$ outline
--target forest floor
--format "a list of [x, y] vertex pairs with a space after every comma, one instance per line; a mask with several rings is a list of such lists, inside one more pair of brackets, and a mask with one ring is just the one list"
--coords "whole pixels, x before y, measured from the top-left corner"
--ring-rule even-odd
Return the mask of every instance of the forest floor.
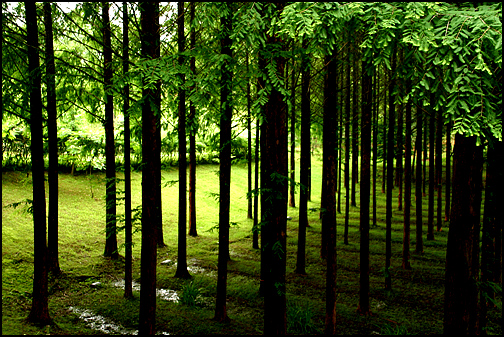
[[[49, 280], [49, 310], [55, 326], [37, 327], [25, 322], [31, 307], [33, 263], [33, 223], [25, 205], [15, 208], [7, 206], [32, 198], [31, 175], [19, 172], [2, 172], [2, 334], [130, 334], [136, 332], [138, 324], [139, 292], [134, 290], [134, 299], [124, 300], [121, 284], [124, 274], [124, 259], [113, 260], [103, 257], [105, 234], [104, 174], [81, 175], [59, 174], [59, 252], [62, 274]], [[218, 165], [201, 165], [197, 171], [197, 211], [198, 237], [187, 237], [188, 266], [193, 280], [174, 279], [177, 257], [178, 184], [168, 184], [178, 179], [178, 169], [163, 170], [163, 178], [167, 185], [163, 190], [163, 227], [166, 246], [158, 249], [157, 282], [158, 291], [157, 312], [157, 329], [159, 333], [180, 334], [261, 334], [263, 330], [263, 298], [259, 295], [260, 251], [252, 248], [252, 220], [247, 219], [247, 166], [238, 164], [232, 168], [231, 205], [231, 221], [236, 224], [230, 228], [230, 258], [227, 283], [227, 309], [231, 322], [223, 324], [213, 321], [216, 289], [218, 234], [214, 228], [218, 222], [218, 203], [215, 197], [218, 192]], [[435, 233], [435, 240], [426, 241], [428, 197], [423, 198], [424, 253], [415, 255], [415, 208], [411, 213], [411, 270], [402, 270], [403, 212], [398, 210], [398, 187], [393, 192], [391, 291], [384, 291], [385, 241], [385, 194], [381, 192], [381, 178], [377, 183], [377, 224], [370, 229], [370, 299], [372, 315], [362, 316], [357, 313], [359, 293], [359, 193], [356, 198], [357, 207], [350, 207], [348, 246], [343, 244], [345, 195], [342, 191], [341, 213], [338, 217], [337, 333], [343, 334], [441, 334], [443, 330], [443, 310], [445, 255], [449, 223], [443, 223], [443, 230]], [[295, 274], [298, 226], [298, 208], [289, 207], [287, 262], [287, 307], [288, 334], [322, 334], [324, 330], [325, 306], [325, 262], [320, 257], [320, 238], [321, 226], [319, 218], [321, 175], [321, 160], [315, 157], [312, 161], [312, 200], [309, 204], [309, 226], [307, 230], [306, 277]], [[502, 335], [502, 297], [498, 296], [498, 307], [489, 310], [488, 334]], [[140, 284], [140, 231], [134, 234], [133, 261], [133, 280]], [[133, 207], [141, 205], [141, 173], [132, 173]], [[118, 238], [120, 245], [124, 243], [124, 234], [120, 231]], [[124, 213], [122, 204], [117, 211]], [[124, 255], [123, 245], [119, 254]]]

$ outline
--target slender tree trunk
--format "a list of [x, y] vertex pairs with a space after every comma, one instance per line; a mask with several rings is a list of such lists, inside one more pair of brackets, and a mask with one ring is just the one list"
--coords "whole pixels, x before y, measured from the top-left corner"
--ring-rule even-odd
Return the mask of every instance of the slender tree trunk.
[[396, 58], [395, 51], [392, 56], [392, 68], [390, 73], [389, 92], [389, 110], [388, 133], [388, 137], [387, 144], [388, 142], [387, 157], [387, 169], [388, 167], [387, 175], [386, 198], [386, 255], [385, 278], [385, 290], [392, 290], [390, 270], [391, 250], [391, 233], [392, 211], [392, 192], [394, 176], [393, 177], [394, 170], [393, 166], [394, 154], [395, 105], [393, 92], [395, 84]]
[[[143, 167], [142, 174], [142, 235], [141, 258], [141, 280], [139, 326], [139, 335], [154, 334], [156, 330], [155, 326], [156, 318], [156, 284], [157, 250], [155, 201], [158, 186], [160, 182], [156, 173], [157, 167], [155, 158], [160, 147], [156, 136], [158, 124], [153, 107], [155, 103], [155, 90], [150, 88], [144, 83], [142, 94], [144, 101], [142, 105], [142, 163]], [[146, 2], [140, 4], [141, 20], [141, 36], [142, 58], [154, 58], [156, 54], [155, 47], [156, 33], [159, 29], [159, 3]]]
[[445, 203], [445, 221], [449, 221], [451, 194], [451, 121], [449, 121], [446, 126], [446, 175], [445, 180], [446, 178]]
[[[247, 134], [248, 138], [247, 159], [248, 166], [247, 179], [247, 191], [249, 196], [247, 200], [247, 218], [252, 219], [253, 206], [252, 203], [252, 198], [250, 195], [252, 188], [252, 135], [251, 118], [252, 120], [251, 111], [251, 107], [250, 84], [250, 77], [247, 80]], [[247, 75], [249, 72], [249, 68], [248, 51], [246, 51], [246, 61]]]
[[226, 2], [220, 22], [222, 31], [221, 48], [221, 54], [228, 56], [221, 68], [221, 97], [220, 107], [221, 111], [220, 124], [220, 168], [219, 179], [220, 191], [219, 214], [219, 244], [218, 267], [217, 291], [215, 315], [214, 319], [219, 322], [224, 322], [229, 320], [226, 308], [227, 265], [229, 257], [229, 232], [230, 210], [231, 157], [231, 133], [232, 111], [232, 80], [231, 63], [229, 59], [233, 56], [231, 51], [232, 41], [230, 35], [232, 31], [232, 12], [230, 4]]
[[[129, 104], [129, 84], [124, 85], [124, 103], [123, 107], [124, 123], [124, 165], [125, 187], [125, 287], [124, 298], [133, 298], [132, 287], [132, 226], [131, 203], [131, 163], [130, 154], [131, 150], [130, 139], [130, 127]], [[127, 74], [129, 70], [129, 49], [128, 18], [127, 3], [123, 1], [123, 75]]]
[[346, 84], [345, 109], [345, 113], [346, 117], [345, 122], [345, 175], [345, 189], [346, 193], [345, 198], [345, 213], [344, 236], [344, 244], [347, 245], [348, 243], [349, 210], [350, 208], [350, 192], [349, 188], [350, 182], [349, 183], [350, 161], [350, 52], [349, 47], [347, 47], [346, 64]]
[[[254, 193], [254, 206], [253, 229], [253, 249], [259, 249], [259, 234], [260, 230], [258, 218], [258, 213], [259, 206], [258, 197], [258, 193]], [[258, 191], [259, 187], [259, 157], [260, 137], [259, 130], [260, 132], [259, 117], [256, 120], [256, 127], [255, 150], [255, 171], [254, 176], [255, 174], [254, 180], [255, 190]]]
[[398, 186], [398, 211], [403, 209], [402, 201], [403, 195], [403, 151], [403, 127], [404, 123], [403, 112], [403, 105], [402, 103], [398, 105], [397, 128], [397, 143], [396, 172], [396, 186]]
[[[263, 192], [261, 196], [262, 219], [263, 224], [261, 232], [263, 242], [262, 247], [263, 251], [262, 258], [265, 266], [263, 278], [264, 282], [264, 334], [286, 334], [286, 328], [286, 224], [288, 189], [284, 179], [288, 176], [287, 134], [287, 110], [283, 95], [273, 86], [267, 102], [264, 107], [264, 120], [262, 124], [261, 141], [261, 188]], [[283, 42], [279, 37], [267, 35], [266, 50], [282, 50]], [[284, 57], [273, 54], [276, 74], [284, 74]], [[276, 10], [281, 13], [285, 3], [276, 3]]]
[[379, 77], [376, 70], [374, 76], [374, 88], [371, 93], [373, 96], [374, 101], [373, 120], [373, 130], [372, 128], [373, 136], [373, 170], [372, 185], [373, 193], [372, 197], [373, 203], [373, 227], [377, 226], [377, 207], [376, 190], [377, 168], [378, 144], [378, 127], [379, 105], [379, 95], [376, 94], [379, 92]]
[[336, 174], [338, 134], [337, 133], [338, 116], [337, 107], [337, 97], [336, 66], [337, 56], [336, 51], [333, 51], [333, 55], [325, 57], [325, 63], [327, 68], [327, 72], [324, 83], [324, 94], [323, 149], [323, 161], [322, 198], [324, 201], [324, 205], [322, 213], [322, 237], [326, 238], [324, 241], [325, 245], [321, 250], [326, 258], [326, 305], [325, 334], [336, 334], [336, 277], [337, 273], [336, 230], [336, 190], [337, 178]]
[[451, 212], [451, 222], [448, 237], [446, 260], [444, 316], [444, 335], [463, 335], [476, 333], [478, 294], [477, 286], [479, 269], [478, 257], [479, 253], [479, 241], [482, 171], [482, 148], [476, 145], [476, 136], [468, 137], [457, 134], [455, 138], [453, 182], [453, 202]]
[[291, 118], [290, 133], [291, 145], [290, 170], [290, 188], [289, 207], [296, 207], [295, 204], [295, 160], [296, 138], [295, 126], [296, 114], [296, 101], [295, 96], [296, 88], [296, 77], [295, 64], [294, 59], [292, 63], [291, 78]]
[[[403, 269], [411, 269], [409, 258], [410, 256], [410, 227], [411, 195], [411, 150], [412, 146], [411, 135], [411, 101], [406, 102], [405, 113], [406, 113], [405, 120], [405, 151], [404, 174], [405, 183], [404, 204], [404, 222], [403, 243], [402, 266]], [[406, 93], [410, 93], [411, 89], [411, 80], [407, 79], [406, 82]]]
[[423, 129], [424, 133], [423, 134], [423, 167], [422, 186], [423, 190], [422, 194], [423, 198], [427, 196], [426, 190], [427, 172], [426, 174], [427, 162], [427, 132], [429, 128], [427, 121], [428, 121], [427, 118], [423, 118], [423, 122], [425, 127]]
[[434, 123], [435, 119], [433, 106], [434, 102], [434, 95], [435, 94], [431, 93], [430, 102], [431, 106], [429, 120], [429, 184], [428, 207], [428, 226], [427, 240], [434, 240], [434, 186], [435, 182], [434, 178], [435, 168], [434, 166], [435, 162], [434, 154], [435, 140], [435, 132]]
[[351, 206], [356, 206], [356, 188], [358, 181], [358, 158], [359, 154], [358, 147], [358, 120], [359, 116], [358, 111], [357, 95], [358, 87], [358, 66], [356, 61], [357, 57], [356, 53], [354, 48], [353, 57], [353, 76], [352, 95], [353, 93], [352, 102], [352, 109], [353, 111], [352, 124], [352, 175]]
[[443, 122], [442, 109], [439, 109], [437, 116], [436, 144], [436, 160], [435, 158], [436, 176], [435, 181], [437, 192], [437, 224], [436, 228], [439, 233], [442, 227], [442, 146], [443, 126]]
[[[191, 277], [187, 269], [187, 244], [186, 240], [187, 220], [186, 214], [187, 204], [186, 196], [187, 180], [186, 137], [186, 119], [185, 98], [186, 94], [184, 89], [179, 89], [179, 97], [178, 110], [179, 120], [178, 131], [179, 153], [179, 206], [178, 229], [178, 245], [177, 268], [175, 277], [187, 279]], [[178, 2], [178, 45], [179, 53], [183, 53], [185, 49], [184, 20], [185, 16], [184, 11], [184, 2]], [[180, 65], [184, 65], [184, 58], [181, 54], [178, 60]], [[181, 83], [185, 82], [185, 74], [179, 74]]]
[[113, 95], [111, 94], [112, 78], [113, 74], [112, 63], [111, 32], [109, 16], [109, 6], [108, 2], [103, 2], [102, 8], [103, 36], [104, 73], [105, 97], [105, 133], [106, 171], [106, 242], [104, 256], [110, 257], [116, 260], [119, 255], [117, 249], [116, 220], [116, 201], [115, 160], [114, 126], [113, 103]]
[[342, 171], [342, 150], [343, 118], [342, 99], [343, 97], [340, 90], [342, 90], [343, 86], [343, 75], [342, 71], [337, 71], [337, 78], [338, 78], [337, 82], [339, 86], [337, 89], [338, 112], [339, 117], [338, 118], [338, 145], [337, 143], [338, 149], [338, 185], [337, 189], [338, 195], [337, 200], [337, 212], [341, 214], [341, 193]]
[[423, 253], [422, 219], [422, 196], [423, 198], [422, 189], [422, 162], [421, 158], [422, 150], [422, 129], [423, 123], [420, 108], [416, 107], [416, 126], [417, 130], [416, 141], [416, 146], [418, 153], [416, 167], [416, 182], [415, 190], [416, 212], [416, 241], [415, 252], [419, 254]]
[[49, 150], [49, 166], [48, 175], [49, 185], [48, 230], [48, 259], [47, 263], [48, 271], [56, 275], [61, 272], [59, 264], [58, 243], [58, 151], [57, 128], [56, 88], [55, 81], [55, 70], [53, 40], [52, 19], [50, 3], [46, 2], [44, 5], [44, 22], [46, 33], [45, 43], [46, 47], [46, 59], [47, 64], [46, 68], [47, 84], [47, 102]]
[[[189, 235], [194, 237], [197, 236], [196, 215], [196, 137], [196, 124], [197, 126], [195, 107], [193, 102], [191, 99], [190, 103], [188, 120], [190, 124], [189, 139], [190, 154], [189, 155], [189, 231]], [[195, 2], [191, 1], [190, 4], [190, 26], [190, 46], [191, 50], [194, 50], [196, 43], [196, 39], [195, 24], [194, 20], [195, 16]], [[196, 74], [195, 57], [193, 56], [190, 60], [190, 70], [194, 77]], [[192, 86], [190, 90], [194, 90], [194, 86]]]
[[52, 324], [48, 308], [48, 274], [46, 265], [47, 261], [46, 230], [46, 205], [45, 201], [43, 145], [42, 107], [41, 92], [41, 76], [38, 49], [38, 33], [36, 11], [36, 6], [35, 2], [25, 2], [25, 10], [27, 30], [27, 40], [28, 68], [30, 76], [31, 88], [29, 98], [30, 104], [31, 154], [32, 162], [33, 196], [34, 250], [34, 261], [32, 305], [28, 318], [29, 322], [44, 326], [42, 325]]
[[[387, 162], [387, 121], [386, 96], [386, 90], [384, 88], [384, 101], [383, 116], [384, 114], [383, 121], [383, 133], [382, 137], [383, 141], [383, 148], [382, 153], [383, 151], [382, 180], [382, 193], [385, 193], [386, 178]], [[386, 70], [385, 73], [387, 73]]]
[[371, 146], [371, 131], [372, 109], [372, 77], [368, 74], [367, 69], [368, 65], [363, 60], [362, 65], [362, 106], [361, 129], [361, 169], [360, 192], [360, 291], [358, 312], [361, 314], [369, 314], [370, 310], [369, 305], [369, 215], [370, 193], [370, 168]]

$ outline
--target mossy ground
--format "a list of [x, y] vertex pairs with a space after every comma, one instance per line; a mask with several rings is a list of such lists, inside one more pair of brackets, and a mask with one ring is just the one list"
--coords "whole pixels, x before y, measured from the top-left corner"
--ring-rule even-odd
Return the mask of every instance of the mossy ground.
[[[31, 176], [20, 172], [3, 172], [2, 177], [2, 334], [104, 334], [88, 327], [69, 307], [88, 309], [135, 331], [138, 323], [139, 293], [134, 291], [135, 299], [123, 299], [123, 290], [112, 285], [123, 277], [124, 259], [114, 261], [103, 257], [105, 234], [104, 174], [80, 175], [60, 174], [59, 193], [60, 263], [63, 273], [49, 280], [49, 310], [56, 325], [39, 328], [25, 322], [31, 305], [33, 262], [33, 225], [30, 217], [21, 206], [15, 209], [6, 205], [32, 198]], [[245, 165], [233, 165], [231, 193], [231, 221], [237, 223], [230, 230], [230, 260], [228, 268], [227, 308], [231, 323], [223, 324], [213, 321], [216, 287], [216, 273], [218, 246], [218, 230], [211, 230], [218, 222], [218, 165], [201, 165], [197, 171], [197, 207], [198, 237], [187, 237], [188, 261], [196, 286], [189, 288], [188, 281], [174, 278], [176, 267], [172, 264], [160, 264], [165, 260], [177, 261], [178, 184], [163, 188], [163, 216], [165, 248], [158, 248], [157, 287], [175, 290], [192, 289], [200, 295], [195, 305], [177, 303], [157, 298], [157, 329], [172, 334], [259, 334], [263, 328], [263, 300], [259, 295], [260, 251], [252, 249], [252, 220], [247, 219], [247, 169]], [[377, 226], [370, 229], [370, 299], [372, 316], [360, 316], [357, 312], [359, 284], [359, 197], [357, 193], [357, 207], [350, 207], [349, 245], [343, 245], [343, 231], [345, 203], [342, 199], [342, 214], [338, 214], [338, 301], [338, 334], [442, 334], [445, 254], [449, 223], [443, 223], [443, 231], [435, 233], [435, 241], [425, 241], [427, 216], [427, 198], [423, 198], [424, 226], [424, 254], [413, 254], [415, 243], [414, 226], [415, 212], [412, 208], [411, 260], [412, 270], [402, 270], [403, 212], [396, 209], [398, 188], [394, 189], [392, 229], [392, 291], [384, 291], [385, 239], [385, 198], [379, 181], [377, 196]], [[287, 266], [288, 332], [294, 334], [322, 334], [324, 329], [325, 263], [320, 257], [320, 223], [318, 210], [309, 214], [310, 226], [307, 231], [306, 276], [294, 274], [297, 246], [298, 209], [289, 207]], [[319, 156], [312, 159], [312, 199], [308, 208], [320, 208], [321, 164]], [[489, 334], [502, 334], [502, 297], [498, 296], [499, 307], [489, 310]], [[133, 279], [140, 283], [140, 231], [134, 235], [133, 262]], [[141, 173], [132, 173], [133, 208], [141, 204]], [[164, 182], [178, 180], [178, 170], [163, 170]], [[125, 240], [121, 231], [118, 236], [120, 245]], [[94, 288], [90, 284], [100, 281], [102, 286]]]

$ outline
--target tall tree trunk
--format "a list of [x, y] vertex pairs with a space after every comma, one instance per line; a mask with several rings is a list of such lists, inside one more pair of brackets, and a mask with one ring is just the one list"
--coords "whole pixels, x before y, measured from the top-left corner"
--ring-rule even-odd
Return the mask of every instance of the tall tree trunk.
[[[310, 72], [311, 68], [309, 59], [309, 55], [303, 54], [301, 67], [302, 77], [301, 110], [301, 143], [300, 166], [300, 180], [301, 188], [299, 200], [299, 223], [297, 253], [296, 273], [306, 275], [305, 266], [306, 231], [308, 224], [308, 204], [310, 160], [311, 153], [310, 146], [310, 138], [311, 116], [309, 87], [310, 85]], [[303, 49], [306, 50], [307, 46], [307, 42], [303, 41]]]
[[[248, 135], [247, 144], [247, 161], [248, 165], [247, 180], [247, 191], [249, 196], [247, 200], [247, 218], [252, 220], [253, 214], [252, 216], [253, 210], [252, 198], [250, 195], [252, 188], [252, 129], [251, 125], [252, 121], [251, 110], [250, 82], [250, 77], [247, 80], [247, 137]], [[249, 67], [248, 50], [245, 55], [246, 59], [247, 76], [249, 76]]]
[[56, 87], [55, 82], [55, 70], [53, 40], [53, 36], [51, 6], [47, 1], [44, 5], [44, 22], [46, 34], [45, 44], [46, 46], [46, 59], [47, 64], [46, 68], [47, 84], [47, 101], [49, 152], [49, 164], [48, 177], [49, 185], [48, 230], [48, 259], [47, 263], [48, 271], [56, 275], [61, 272], [59, 264], [58, 243], [58, 150], [57, 127]]
[[230, 35], [232, 31], [232, 10], [230, 4], [226, 3], [220, 20], [222, 33], [221, 46], [221, 54], [226, 55], [228, 57], [221, 66], [221, 97], [220, 108], [221, 112], [220, 123], [220, 166], [219, 181], [220, 191], [219, 214], [219, 244], [218, 267], [217, 291], [215, 315], [214, 319], [219, 322], [223, 322], [228, 320], [226, 308], [227, 266], [229, 255], [230, 194], [231, 172], [231, 133], [232, 111], [232, 82], [231, 61], [229, 60], [232, 56], [231, 48], [232, 42]]
[[325, 63], [327, 68], [327, 72], [324, 83], [324, 94], [323, 147], [322, 199], [324, 200], [324, 206], [322, 212], [322, 237], [326, 238], [324, 241], [325, 245], [321, 249], [326, 258], [326, 305], [325, 334], [336, 334], [336, 277], [337, 273], [336, 230], [336, 195], [337, 173], [336, 169], [337, 161], [337, 147], [338, 141], [337, 126], [338, 122], [336, 69], [337, 53], [335, 49], [332, 55], [325, 57]]
[[[196, 215], [196, 137], [196, 124], [197, 126], [195, 107], [193, 102], [191, 99], [190, 103], [188, 120], [190, 124], [189, 139], [190, 154], [189, 155], [189, 231], [189, 235], [194, 237], [197, 236]], [[193, 0], [190, 4], [190, 46], [191, 50], [194, 50], [196, 42], [195, 21], [194, 23], [195, 13], [195, 3]], [[196, 76], [195, 56], [190, 58], [190, 69], [193, 76]], [[190, 89], [194, 91], [194, 84]]]
[[[387, 119], [386, 98], [386, 93], [385, 84], [384, 86], [384, 98], [383, 119], [383, 133], [382, 137], [383, 141], [383, 148], [382, 153], [383, 151], [382, 172], [382, 193], [385, 193], [386, 180], [387, 160]], [[384, 72], [384, 76], [386, 76], [387, 71]]]
[[422, 224], [422, 196], [423, 198], [422, 189], [422, 162], [421, 158], [422, 150], [422, 128], [423, 124], [422, 115], [418, 106], [416, 108], [416, 127], [417, 131], [416, 140], [416, 148], [418, 152], [417, 158], [416, 169], [416, 182], [415, 190], [416, 212], [416, 238], [415, 253], [419, 254], [423, 253], [423, 247]]
[[[404, 222], [403, 243], [402, 266], [403, 269], [412, 269], [409, 261], [410, 253], [410, 228], [411, 196], [411, 150], [412, 146], [411, 135], [411, 99], [406, 103], [405, 112], [406, 113], [405, 120], [405, 148], [404, 177], [405, 181], [404, 192]], [[407, 79], [406, 82], [406, 93], [409, 94], [411, 90], [411, 80]]]
[[379, 78], [376, 68], [374, 75], [374, 86], [371, 92], [374, 100], [373, 121], [372, 134], [373, 132], [373, 174], [372, 181], [373, 197], [372, 195], [373, 203], [373, 227], [377, 226], [377, 207], [376, 190], [377, 168], [378, 144], [378, 127], [379, 105]]
[[446, 260], [444, 316], [444, 335], [463, 335], [476, 333], [476, 320], [478, 301], [478, 292], [477, 287], [479, 268], [478, 264], [482, 171], [482, 148], [476, 145], [476, 136], [466, 137], [457, 133], [455, 139], [453, 184], [453, 202], [451, 212], [451, 222], [448, 237]]
[[440, 108], [437, 115], [436, 145], [436, 157], [435, 162], [436, 176], [435, 181], [437, 192], [437, 221], [436, 228], [438, 232], [441, 231], [442, 225], [442, 146], [443, 126], [443, 122], [442, 109]]
[[292, 63], [291, 78], [291, 109], [290, 140], [291, 141], [290, 148], [291, 155], [290, 158], [290, 188], [289, 207], [296, 207], [295, 204], [295, 160], [296, 138], [295, 126], [296, 114], [296, 101], [295, 97], [296, 87], [296, 78], [295, 63], [293, 59]]
[[338, 108], [338, 143], [337, 142], [338, 149], [338, 184], [337, 191], [338, 195], [337, 200], [337, 212], [341, 214], [341, 193], [342, 171], [342, 150], [343, 118], [342, 99], [343, 97], [341, 92], [343, 87], [343, 71], [337, 71], [337, 91], [336, 96], [337, 94]]
[[430, 100], [430, 104], [429, 129], [429, 178], [428, 213], [428, 221], [427, 228], [428, 226], [427, 240], [434, 240], [434, 186], [435, 182], [434, 178], [435, 168], [434, 166], [435, 162], [434, 154], [435, 140], [435, 130], [434, 126], [435, 116], [434, 117], [435, 112], [433, 108], [434, 102], [434, 95], [435, 94], [431, 93]]
[[[427, 196], [426, 190], [427, 172], [426, 174], [427, 164], [427, 153], [428, 155], [427, 148], [427, 133], [429, 129], [428, 120], [427, 118], [423, 118], [424, 127], [423, 130], [424, 131], [423, 136], [423, 167], [422, 186], [423, 190], [422, 194], [423, 198]], [[424, 112], [426, 111], [422, 109]]]
[[[155, 91], [143, 83], [142, 97], [144, 101], [142, 105], [142, 163], [143, 167], [142, 174], [142, 235], [141, 258], [141, 280], [139, 326], [139, 335], [155, 333], [156, 311], [156, 280], [157, 252], [155, 200], [158, 186], [160, 182], [156, 173], [157, 168], [155, 156], [157, 155], [160, 145], [156, 136], [158, 124], [153, 107], [155, 103]], [[159, 3], [146, 2], [140, 4], [141, 18], [141, 36], [142, 58], [154, 58], [156, 54], [155, 47], [156, 33], [159, 29]]]
[[28, 321], [40, 325], [52, 324], [48, 308], [48, 274], [46, 265], [47, 259], [46, 232], [46, 205], [45, 201], [43, 145], [42, 107], [41, 92], [41, 76], [38, 49], [38, 33], [36, 11], [36, 6], [35, 2], [25, 2], [25, 10], [27, 30], [27, 46], [29, 79], [31, 83], [31, 89], [29, 97], [30, 103], [31, 154], [32, 162], [33, 196], [34, 250], [34, 264], [33, 281], [32, 304], [31, 310], [28, 317]]
[[451, 121], [448, 121], [446, 128], [446, 172], [445, 177], [446, 181], [445, 200], [445, 221], [449, 221], [449, 217], [451, 204], [451, 151]]
[[[132, 226], [131, 203], [131, 163], [130, 154], [131, 150], [130, 139], [130, 127], [129, 104], [129, 84], [127, 83], [124, 87], [124, 103], [123, 107], [124, 123], [124, 165], [125, 187], [125, 287], [124, 298], [133, 298], [132, 287]], [[128, 26], [129, 22], [128, 18], [127, 3], [123, 1], [123, 74], [125, 77], [129, 70], [129, 39]]]
[[[179, 154], [179, 206], [178, 229], [178, 245], [177, 268], [175, 277], [187, 279], [191, 277], [187, 269], [187, 244], [186, 240], [187, 220], [186, 213], [187, 206], [186, 193], [187, 183], [186, 134], [186, 124], [185, 91], [182, 87], [179, 91], [178, 115], [179, 119], [178, 132]], [[181, 67], [184, 63], [184, 56], [179, 55], [185, 51], [184, 18], [185, 18], [184, 9], [184, 2], [178, 2], [178, 38], [179, 64]], [[185, 82], [185, 74], [179, 74], [181, 84]]]
[[361, 169], [360, 192], [360, 288], [358, 312], [362, 314], [369, 314], [370, 310], [369, 305], [369, 216], [370, 194], [370, 169], [371, 147], [371, 131], [372, 109], [372, 77], [368, 73], [367, 69], [368, 65], [364, 60], [362, 63], [362, 106], [361, 129]]
[[394, 172], [393, 164], [394, 156], [394, 140], [395, 118], [395, 110], [394, 97], [393, 93], [395, 84], [396, 58], [396, 53], [394, 52], [392, 56], [392, 68], [390, 72], [389, 93], [389, 109], [388, 132], [388, 137], [387, 144], [388, 142], [387, 157], [387, 174], [386, 197], [386, 255], [385, 278], [385, 290], [392, 290], [391, 275], [390, 276], [391, 244], [391, 233], [392, 211], [392, 193], [394, 178], [393, 174]]
[[[397, 147], [396, 168], [396, 186], [398, 186], [398, 211], [403, 209], [402, 201], [403, 195], [403, 185], [402, 187], [403, 179], [403, 128], [404, 124], [403, 111], [403, 105], [401, 102], [398, 106], [397, 127]], [[402, 55], [402, 49], [400, 53]]]
[[[287, 142], [287, 110], [283, 95], [273, 86], [267, 102], [264, 107], [264, 117], [261, 134], [261, 188], [263, 192], [261, 196], [262, 220], [263, 225], [261, 232], [263, 253], [261, 257], [265, 266], [263, 278], [264, 282], [264, 334], [286, 334], [286, 328], [286, 226], [288, 188], [284, 181], [288, 177]], [[271, 36], [267, 33], [266, 50], [283, 50], [283, 41], [277, 36]], [[275, 72], [280, 76], [284, 73], [284, 58], [275, 53], [272, 60], [276, 66]], [[276, 3], [276, 11], [281, 13], [285, 3]]]
[[359, 116], [358, 111], [357, 95], [358, 87], [358, 67], [356, 59], [357, 59], [357, 53], [354, 48], [354, 52], [352, 53], [353, 63], [353, 77], [353, 81], [352, 90], [353, 95], [352, 100], [352, 108], [353, 112], [352, 123], [352, 176], [351, 184], [352, 182], [351, 197], [351, 206], [356, 206], [356, 188], [358, 181], [358, 140], [358, 120]]
[[105, 132], [106, 172], [106, 241], [104, 255], [105, 256], [117, 259], [119, 255], [117, 249], [116, 220], [116, 201], [115, 160], [114, 122], [113, 105], [113, 95], [111, 94], [112, 78], [113, 74], [112, 63], [111, 30], [109, 16], [109, 2], [103, 2], [102, 9], [103, 39], [104, 71], [105, 111]]
[[[344, 172], [345, 189], [346, 193], [345, 198], [345, 213], [344, 236], [344, 244], [347, 245], [348, 243], [348, 233], [349, 219], [350, 199], [349, 181], [350, 165], [350, 51], [349, 46], [347, 46], [346, 65], [346, 84], [345, 109], [345, 173]], [[348, 36], [351, 34], [349, 32]]]
[[[254, 181], [255, 190], [258, 191], [259, 187], [259, 158], [260, 136], [259, 131], [260, 133], [259, 117], [256, 120], [256, 126], [255, 149], [255, 164]], [[254, 193], [254, 206], [253, 229], [253, 249], [259, 249], [259, 234], [260, 230], [258, 218], [258, 212], [259, 206], [258, 197], [258, 193]]]

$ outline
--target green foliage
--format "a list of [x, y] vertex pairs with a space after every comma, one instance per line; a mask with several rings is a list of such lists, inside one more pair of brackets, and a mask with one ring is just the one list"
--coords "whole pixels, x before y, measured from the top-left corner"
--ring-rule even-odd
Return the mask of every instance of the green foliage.
[[289, 333], [310, 334], [319, 333], [314, 322], [316, 314], [309, 302], [304, 302], [297, 300], [287, 300], [287, 329]]
[[193, 307], [201, 304], [201, 282], [195, 279], [193, 279], [188, 281], [182, 286], [182, 290], [179, 294], [179, 303], [181, 303]]

